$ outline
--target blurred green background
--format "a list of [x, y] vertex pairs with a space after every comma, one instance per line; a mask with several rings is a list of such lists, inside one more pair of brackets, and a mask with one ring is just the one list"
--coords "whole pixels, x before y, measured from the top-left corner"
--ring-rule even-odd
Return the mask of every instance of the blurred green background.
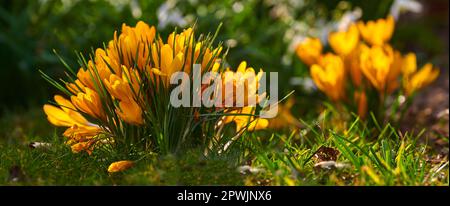
[[[114, 30], [119, 30], [123, 22], [134, 26], [138, 19], [155, 26], [164, 36], [177, 27], [187, 27], [197, 21], [198, 33], [214, 32], [219, 24], [224, 23], [217, 39], [231, 48], [226, 61], [235, 68], [243, 59], [256, 68], [260, 67], [267, 71], [276, 71], [281, 72], [279, 76], [281, 84], [281, 95], [295, 89], [298, 97], [313, 95], [303, 91], [303, 87], [289, 84], [290, 78], [306, 76], [308, 70], [296, 57], [293, 52], [293, 46], [298, 36], [316, 35], [320, 36], [343, 17], [345, 13], [361, 9], [362, 13], [361, 19], [367, 20], [383, 17], [392, 12], [393, 0], [370, 1], [357, 0], [349, 1], [329, 0], [325, 1], [307, 0], [249, 0], [241, 1], [219, 0], [206, 1], [198, 0], [179, 1], [109, 0], [43, 0], [29, 1], [23, 0], [9, 1], [0, 1], [0, 116], [6, 112], [38, 107], [47, 102], [56, 91], [40, 77], [39, 69], [56, 78], [61, 76], [64, 70], [53, 50], [57, 51], [71, 66], [77, 67], [75, 51], [79, 51], [86, 55], [94, 48], [100, 47], [112, 38]], [[427, 59], [438, 65], [447, 75], [448, 61], [448, 1], [444, 0], [421, 1], [421, 13], [410, 12], [400, 15], [393, 41], [394, 46], [402, 52], [411, 51], [417, 52], [420, 59]], [[401, 0], [406, 3], [411, 1]]]

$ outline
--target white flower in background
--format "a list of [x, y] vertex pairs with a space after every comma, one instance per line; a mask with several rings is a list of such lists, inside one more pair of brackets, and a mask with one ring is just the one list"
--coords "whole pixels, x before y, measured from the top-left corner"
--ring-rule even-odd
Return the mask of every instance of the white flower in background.
[[236, 39], [229, 39], [225, 41], [225, 45], [230, 48], [233, 48], [237, 46], [238, 42]]
[[177, 1], [175, 0], [168, 0], [159, 7], [157, 11], [157, 15], [159, 23], [158, 26], [159, 28], [163, 29], [168, 25], [174, 25], [182, 27], [185, 27], [188, 23], [184, 18], [181, 12], [176, 6]]
[[[113, 6], [118, 10], [120, 11], [121, 10], [127, 5], [131, 4], [131, 1], [133, 0], [107, 0], [108, 3]], [[67, 1], [73, 1], [71, 0], [64, 0]]]
[[297, 32], [297, 30], [292, 27], [285, 32], [284, 39], [285, 42], [290, 42], [288, 46], [287, 52], [282, 56], [281, 63], [284, 65], [291, 65], [292, 63], [292, 54], [293, 54], [295, 50], [297, 45], [302, 42], [305, 38], [304, 32]]
[[348, 11], [343, 14], [342, 18], [338, 21], [336, 25], [336, 29], [339, 31], [344, 31], [353, 23], [360, 19], [362, 15], [362, 11], [360, 8], [356, 8], [352, 11]]
[[304, 1], [305, 0], [265, 0], [264, 3], [267, 6], [271, 8], [269, 15], [273, 18], [287, 23], [293, 21], [295, 21], [295, 18], [297, 11], [306, 5]]
[[317, 90], [317, 88], [313, 80], [309, 77], [293, 77], [289, 79], [289, 81], [290, 85], [295, 86], [299, 86], [306, 92], [312, 92], [316, 90]]
[[249, 172], [253, 174], [260, 173], [260, 172], [264, 172], [264, 169], [257, 167], [252, 167], [248, 165], [243, 165], [245, 166], [239, 166], [237, 169], [239, 173], [244, 174], [248, 173]]
[[341, 163], [333, 161], [324, 161], [317, 163], [313, 166], [317, 168], [330, 169], [336, 168], [337, 169], [342, 169], [350, 167], [350, 165], [345, 163]]
[[400, 14], [405, 12], [409, 12], [420, 13], [422, 10], [422, 5], [418, 2], [415, 0], [395, 0], [390, 9], [390, 13], [394, 18], [396, 20], [398, 19]]
[[292, 15], [289, 10], [289, 5], [281, 4], [277, 4], [273, 6], [273, 7], [270, 11], [270, 15], [272, 18], [279, 19], [282, 21], [288, 22], [289, 21], [293, 19]]
[[286, 42], [290, 42], [288, 47], [288, 51], [289, 53], [293, 53], [294, 52], [297, 45], [304, 40], [307, 35], [308, 29], [309, 31], [309, 26], [303, 22], [299, 22], [295, 21], [289, 29], [287, 29], [284, 35], [284, 41]]
[[133, 0], [130, 2], [130, 6], [131, 12], [133, 17], [137, 19], [138, 17], [139, 19], [142, 15], [142, 11], [140, 6], [138, 0]]
[[299, 22], [297, 21], [293, 23], [291, 27], [285, 32], [284, 39], [287, 42], [289, 42], [288, 50], [288, 54], [293, 54], [298, 44], [302, 42], [306, 37], [316, 37], [321, 40], [322, 44], [326, 45], [329, 31], [333, 30], [335, 24], [327, 22], [322, 19], [320, 19], [315, 22], [315, 25], [311, 26], [303, 22]]
[[336, 22], [328, 22], [322, 18], [318, 20], [311, 33], [313, 33], [309, 36], [314, 37], [316, 37], [320, 39], [323, 45], [327, 45], [328, 39], [328, 34], [335, 29]]
[[347, 11], [343, 14], [341, 18], [335, 21], [328, 22], [324, 21], [320, 21], [318, 26], [317, 24], [316, 26], [317, 30], [317, 34], [312, 36], [318, 37], [321, 41], [323, 45], [327, 45], [328, 41], [328, 36], [330, 32], [335, 31], [344, 31], [353, 23], [357, 21], [361, 18], [362, 14], [362, 10], [361, 9], [357, 7], [352, 11]]
[[240, 2], [235, 2], [232, 6], [232, 8], [235, 13], [239, 13], [243, 11], [244, 9], [244, 7], [242, 3]]

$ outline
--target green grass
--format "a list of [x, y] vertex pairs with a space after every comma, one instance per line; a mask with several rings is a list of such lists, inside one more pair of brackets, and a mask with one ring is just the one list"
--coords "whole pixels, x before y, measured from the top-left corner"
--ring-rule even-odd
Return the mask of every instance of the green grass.
[[[298, 143], [290, 137], [280, 136], [284, 144], [284, 150], [277, 152], [269, 149], [258, 155], [255, 162], [268, 169], [267, 178], [272, 178], [276, 185], [399, 185], [448, 185], [448, 158], [438, 159], [433, 159], [436, 155], [432, 148], [421, 142], [421, 135], [399, 134], [392, 126], [388, 125], [381, 130], [374, 138], [370, 137], [371, 133], [362, 127], [363, 123], [357, 120], [352, 125], [345, 135], [332, 131], [315, 131], [311, 128], [312, 135], [323, 136], [310, 145]], [[333, 149], [340, 153], [335, 161], [338, 166], [331, 168], [324, 168], [314, 165], [325, 160], [315, 157], [317, 150], [322, 146]], [[309, 135], [302, 138], [310, 138]]]
[[[70, 150], [61, 146], [49, 149], [31, 149], [21, 146], [17, 146], [10, 148], [0, 147], [2, 160], [0, 172], [1, 184], [4, 185], [211, 185], [232, 185], [236, 184], [240, 185], [244, 184], [238, 172], [229, 172], [236, 170], [225, 161], [220, 159], [214, 160], [207, 160], [200, 157], [196, 152], [186, 153], [183, 157], [167, 156], [156, 158], [151, 157], [140, 160], [133, 168], [121, 173], [108, 174], [106, 170], [110, 162], [107, 158], [103, 160], [94, 158], [86, 154], [72, 154]], [[12, 167], [15, 171], [11, 172]], [[15, 174], [11, 177], [11, 173]]]
[[[0, 121], [0, 185], [448, 185], [448, 156], [438, 156], [439, 152], [428, 143], [428, 136], [433, 134], [425, 131], [402, 133], [392, 126], [369, 126], [358, 119], [346, 124], [343, 129], [336, 129], [329, 119], [303, 121], [305, 128], [298, 133], [287, 131], [276, 132], [266, 131], [243, 136], [238, 142], [242, 146], [232, 147], [231, 151], [221, 155], [213, 154], [205, 157], [200, 149], [191, 149], [174, 154], [161, 156], [149, 153], [139, 160], [133, 168], [120, 173], [108, 174], [107, 168], [110, 163], [117, 160], [105, 154], [89, 155], [85, 153], [73, 154], [68, 146], [64, 145], [61, 131], [53, 129], [46, 121], [40, 109], [18, 113], [10, 113], [3, 116]], [[28, 144], [33, 141], [46, 142], [53, 144], [48, 148], [30, 148]], [[324, 168], [314, 165], [325, 160], [335, 160], [337, 167]], [[239, 171], [240, 166], [248, 165], [252, 171]], [[447, 142], [449, 137], [440, 137]]]

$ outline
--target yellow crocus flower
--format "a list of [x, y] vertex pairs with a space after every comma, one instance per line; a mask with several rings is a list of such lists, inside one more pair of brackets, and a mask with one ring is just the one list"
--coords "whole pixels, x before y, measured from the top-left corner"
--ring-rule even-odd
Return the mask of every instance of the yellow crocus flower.
[[161, 63], [160, 68], [161, 72], [169, 76], [167, 77], [170, 78], [172, 74], [178, 71], [181, 71], [183, 63], [184, 55], [183, 53], [176, 53], [174, 56], [174, 52], [172, 48], [167, 44], [161, 48]]
[[98, 72], [101, 79], [103, 79], [107, 78], [112, 74], [121, 74], [122, 70], [122, 68], [117, 60], [113, 59], [112, 59], [108, 56], [104, 50], [99, 48], [95, 52], [95, 58], [96, 68]]
[[428, 85], [432, 82], [439, 76], [440, 70], [436, 68], [437, 69], [434, 69], [432, 64], [428, 63], [427, 63], [418, 71], [413, 73], [406, 77], [405, 76], [403, 84], [405, 91], [406, 95], [410, 96], [414, 94], [414, 92]]
[[66, 83], [66, 87], [68, 90], [74, 94], [78, 94], [80, 92], [85, 92], [85, 87], [83, 83], [78, 79], [77, 79], [73, 82], [75, 83]]
[[[171, 33], [167, 39], [167, 43], [165, 43], [161, 40], [151, 45], [151, 54], [153, 65], [149, 70], [151, 75], [157, 75], [156, 82], [155, 82], [158, 88], [160, 78], [162, 80], [165, 87], [169, 86], [168, 82], [170, 79], [173, 73], [182, 71], [187, 73], [191, 73], [193, 64], [201, 64], [201, 71], [206, 72], [211, 70], [216, 62], [218, 55], [222, 52], [222, 47], [216, 48], [212, 50], [204, 47], [204, 43], [201, 41], [194, 44], [193, 28], [187, 28], [177, 35], [175, 32]], [[200, 62], [200, 54], [202, 55]]]
[[[95, 74], [93, 70], [89, 69], [86, 70], [82, 68], [80, 68], [77, 74], [77, 77], [79, 81], [83, 86], [88, 87], [91, 89], [95, 89], [94, 78], [95, 78]], [[93, 68], [94, 67], [92, 61], [89, 61], [88, 63], [88, 67], [91, 68]]]
[[[133, 99], [134, 94], [128, 82], [123, 80], [122, 78], [114, 74], [110, 74], [109, 79], [104, 79], [104, 84], [108, 91], [113, 97], [122, 101]], [[136, 93], [139, 91], [135, 91]]]
[[90, 156], [92, 154], [94, 147], [93, 149], [93, 144], [96, 142], [92, 140], [88, 140], [90, 141], [79, 142], [72, 145], [71, 144], [71, 149], [73, 153], [78, 153], [82, 151], [86, 151]]
[[350, 25], [347, 31], [342, 31], [334, 32], [330, 33], [328, 39], [329, 43], [332, 48], [337, 54], [342, 56], [346, 56], [352, 52], [357, 46], [359, 42], [359, 34], [356, 24], [351, 24], [353, 25]]
[[[243, 106], [253, 106], [258, 103], [264, 98], [265, 94], [258, 94], [259, 82], [262, 77], [263, 71], [261, 68], [257, 74], [252, 67], [247, 67], [247, 63], [243, 60], [239, 65], [236, 72], [232, 72], [230, 68], [226, 69], [222, 76], [222, 80], [223, 82], [221, 87], [222, 91], [222, 101], [223, 105], [230, 106], [225, 104], [232, 102], [233, 105], [237, 105], [238, 100], [236, 95], [242, 95], [237, 93], [237, 88], [243, 88], [244, 94], [243, 102], [238, 102], [243, 104]], [[233, 84], [233, 90], [227, 90], [226, 88], [228, 84]], [[226, 98], [230, 98], [233, 97], [232, 101], [226, 101]], [[253, 102], [248, 101], [252, 100]]]
[[364, 75], [370, 82], [380, 93], [384, 94], [386, 89], [386, 84], [391, 67], [394, 61], [394, 52], [390, 46], [373, 46], [370, 48], [362, 46], [361, 50], [360, 59], [360, 68]]
[[142, 110], [140, 106], [133, 100], [128, 100], [126, 101], [120, 101], [119, 104], [119, 108], [116, 109], [116, 113], [118, 114], [121, 119], [128, 123], [138, 125], [142, 125], [143, 123]]
[[311, 76], [318, 88], [334, 101], [340, 100], [345, 97], [344, 85], [345, 71], [343, 62], [341, 57], [335, 55], [330, 53], [329, 53], [320, 58], [319, 64], [315, 64], [311, 66]]
[[[170, 34], [167, 40], [167, 44], [164, 44], [162, 41], [157, 44], [153, 44], [151, 54], [155, 64], [152, 69], [153, 73], [163, 77], [165, 85], [167, 85], [167, 79], [169, 79], [174, 72], [182, 71], [190, 74], [192, 65], [197, 63], [202, 65], [201, 66], [202, 71], [210, 71], [214, 64], [222, 50], [222, 47], [216, 48], [212, 50], [208, 48], [202, 50], [203, 42], [197, 42], [194, 46], [194, 37], [192, 28], [189, 28], [178, 34], [174, 32]], [[198, 61], [201, 53], [202, 53], [202, 62]]]
[[417, 62], [416, 55], [413, 53], [407, 53], [403, 59], [403, 63], [401, 69], [402, 73], [405, 77], [409, 77], [412, 74], [416, 72], [417, 68]]
[[364, 40], [371, 45], [376, 46], [380, 46], [389, 41], [393, 33], [395, 25], [394, 18], [391, 16], [389, 16], [385, 19], [379, 19], [375, 21], [369, 21], [365, 24], [361, 21], [357, 23], [358, 28]]
[[91, 123], [87, 120], [79, 113], [71, 102], [61, 96], [57, 95], [54, 98], [56, 102], [60, 106], [59, 108], [55, 106], [46, 104], [43, 108], [49, 122], [56, 126], [69, 127], [64, 133], [64, 136], [74, 140], [78, 141], [82, 139], [92, 138], [98, 134], [103, 130], [96, 125]]
[[108, 166], [108, 171], [109, 173], [113, 173], [123, 171], [128, 169], [134, 166], [134, 162], [133, 161], [123, 160], [121, 161], [119, 161], [111, 163], [109, 167]]
[[192, 46], [194, 38], [193, 30], [192, 28], [188, 28], [184, 30], [181, 33], [177, 34], [174, 32], [173, 32], [169, 35], [167, 39], [167, 43], [175, 52], [176, 53], [180, 53], [180, 52], [184, 53], [187, 45], [188, 46], [191, 48], [192, 48]]
[[[193, 44], [194, 36], [192, 28], [188, 28], [179, 34], [175, 34], [174, 32], [168, 36], [167, 43], [174, 50], [175, 54], [184, 53], [188, 53], [185, 56], [184, 72], [190, 73], [192, 64], [194, 63], [198, 63], [202, 65], [202, 71], [209, 71], [213, 65], [217, 57], [222, 51], [222, 47], [219, 47], [213, 50], [207, 47], [204, 51], [200, 51], [205, 42], [197, 42], [194, 46]], [[198, 59], [201, 52], [203, 52], [203, 57], [201, 62], [198, 62]], [[192, 47], [194, 47], [194, 54], [192, 54]], [[209, 68], [208, 65], [209, 62], [214, 62], [209, 65]], [[212, 57], [215, 56], [215, 58]]]
[[[221, 52], [222, 51], [222, 47], [218, 47], [213, 50], [210, 50], [208, 47], [205, 51], [203, 55], [203, 59], [202, 62], [198, 62], [202, 64], [202, 69], [204, 69], [204, 71], [209, 71], [213, 66], [216, 61], [219, 60], [217, 57]], [[195, 61], [199, 60], [198, 59], [199, 54], [196, 54], [197, 58], [196, 56]], [[200, 49], [196, 49], [196, 53], [200, 53]]]
[[168, 84], [172, 74], [176, 72], [181, 71], [183, 67], [184, 55], [183, 53], [177, 53], [174, 57], [174, 52], [171, 46], [167, 44], [166, 44], [162, 46], [160, 51], [160, 55], [156, 54], [158, 50], [152, 50], [153, 56], [160, 56], [161, 60], [157, 59], [161, 63], [154, 66], [156, 67], [152, 69], [154, 74], [159, 75], [162, 79], [165, 86], [167, 87], [170, 85]]
[[253, 107], [244, 107], [239, 109], [234, 109], [231, 111], [227, 113], [230, 114], [237, 114], [234, 116], [235, 115], [230, 115], [225, 117], [223, 123], [227, 124], [231, 122], [235, 122], [236, 126], [236, 133], [241, 132], [245, 129], [249, 130], [247, 131], [252, 131], [264, 129], [268, 127], [269, 123], [270, 122], [266, 119], [259, 118], [255, 118], [254, 113], [255, 115], [255, 108]]
[[[139, 91], [137, 90], [138, 84], [133, 87], [133, 91], [129, 82], [132, 77], [129, 73], [127, 75], [123, 74], [122, 78], [114, 74], [110, 74], [109, 80], [104, 78], [104, 82], [107, 89], [112, 96], [117, 99], [120, 100], [119, 104], [119, 108], [116, 108], [116, 112], [122, 120], [128, 123], [138, 125], [143, 124], [142, 112], [141, 108], [136, 101], [137, 97], [135, 97]], [[123, 71], [128, 71], [124, 66]]]
[[93, 124], [89, 125], [82, 125], [80, 126], [76, 124], [70, 127], [71, 128], [66, 129], [62, 136], [64, 136], [68, 138], [74, 142], [78, 142], [87, 140], [92, 139], [96, 136], [103, 132], [103, 130], [99, 127], [98, 126]]
[[60, 108], [57, 107], [52, 105], [47, 104], [43, 106], [44, 111], [47, 115], [49, 122], [56, 126], [60, 126], [69, 127], [73, 126], [75, 124], [84, 125], [88, 125], [88, 122], [80, 113], [76, 112], [76, 110], [72, 103], [61, 96], [59, 95], [55, 95], [54, 98], [56, 102], [60, 105]]
[[122, 24], [122, 28], [121, 33], [119, 37], [117, 37], [117, 32], [114, 33], [114, 39], [108, 43], [108, 54], [112, 59], [121, 60], [121, 63], [127, 67], [134, 67], [136, 62], [138, 68], [143, 69], [147, 66], [147, 58], [149, 54], [149, 50], [147, 46], [152, 43], [155, 37], [156, 31], [154, 27], [151, 27], [145, 23], [139, 20], [135, 27], [131, 27], [126, 25], [127, 24]]
[[305, 64], [310, 65], [317, 63], [322, 53], [322, 45], [319, 39], [317, 38], [306, 38], [297, 46], [296, 51], [297, 56], [302, 60]]
[[[251, 131], [261, 130], [267, 128], [269, 123], [267, 119], [257, 118], [253, 120], [252, 121], [248, 127], [248, 131], [253, 132]], [[241, 124], [238, 129], [243, 128], [241, 127], [245, 125], [243, 124]]]
[[71, 96], [71, 100], [75, 107], [81, 111], [93, 117], [103, 120], [106, 118], [102, 105], [102, 103], [100, 97], [97, 93], [97, 92], [87, 87], [85, 88], [87, 92], [83, 93], [81, 92], [76, 95], [78, 96]]

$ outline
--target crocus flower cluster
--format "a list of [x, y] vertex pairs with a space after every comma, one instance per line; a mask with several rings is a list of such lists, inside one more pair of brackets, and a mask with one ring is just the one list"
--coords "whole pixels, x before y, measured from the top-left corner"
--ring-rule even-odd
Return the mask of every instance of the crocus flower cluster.
[[[88, 61], [80, 54], [79, 59], [81, 68], [74, 70], [67, 65], [68, 80], [56, 81], [44, 74], [44, 77], [66, 95], [55, 95], [53, 104], [46, 104], [43, 108], [50, 122], [56, 126], [66, 127], [64, 135], [73, 152], [87, 151], [90, 155], [96, 149], [104, 149], [123, 153], [122, 157], [142, 151], [173, 152], [186, 143], [211, 142], [207, 139], [217, 135], [212, 134], [204, 135], [195, 135], [210, 131], [207, 127], [216, 128], [219, 123], [223, 125], [234, 122], [237, 131], [250, 131], [267, 128], [268, 120], [255, 117], [254, 104], [250, 105], [246, 98], [242, 107], [221, 107], [217, 108], [193, 107], [173, 107], [170, 103], [170, 93], [177, 86], [170, 83], [171, 75], [177, 72], [184, 72], [192, 76], [194, 64], [201, 64], [201, 73], [216, 72], [222, 74], [224, 80], [236, 87], [243, 83], [246, 91], [257, 91], [258, 85], [262, 70], [257, 73], [243, 61], [234, 73], [230, 68], [222, 69], [223, 63], [221, 59], [222, 46], [212, 47], [214, 36], [202, 35], [196, 40], [193, 27], [186, 29], [179, 33], [175, 32], [171, 33], [164, 42], [154, 27], [140, 21], [133, 28], [123, 23], [120, 35], [115, 31], [113, 39], [102, 48], [97, 48]], [[114, 172], [122, 165], [131, 166], [127, 161], [110, 166], [109, 171]], [[246, 97], [256, 96], [257, 104], [261, 98], [255, 93], [246, 93]], [[210, 84], [203, 82], [200, 93]], [[245, 81], [250, 76], [254, 76], [253, 82]], [[217, 121], [212, 124], [203, 124], [207, 121]], [[228, 97], [223, 90], [222, 98]], [[210, 114], [205, 116], [200, 114]]]
[[434, 81], [439, 76], [439, 70], [429, 63], [425, 64], [419, 71], [414, 52], [403, 55], [392, 47], [389, 43], [394, 31], [395, 24], [393, 16], [389, 16], [385, 19], [379, 19], [375, 21], [359, 22], [350, 25], [346, 30], [331, 32], [328, 36], [328, 42], [333, 52], [324, 52], [320, 40], [316, 38], [307, 38], [298, 45], [296, 52], [299, 58], [306, 64], [310, 66], [310, 74], [318, 88], [323, 92], [334, 102], [339, 102], [347, 105], [363, 119], [372, 108], [369, 108], [370, 103], [377, 102], [378, 106], [385, 103], [386, 96], [396, 94], [411, 97], [420, 89]]

